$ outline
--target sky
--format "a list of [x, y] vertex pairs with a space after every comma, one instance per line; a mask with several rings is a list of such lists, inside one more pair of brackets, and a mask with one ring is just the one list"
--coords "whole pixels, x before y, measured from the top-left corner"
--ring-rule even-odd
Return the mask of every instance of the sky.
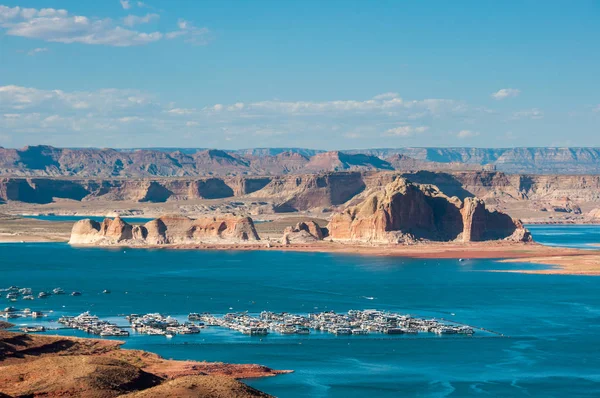
[[235, 149], [255, 147], [301, 147], [319, 149], [340, 149], [427, 146], [509, 147], [522, 146], [600, 146], [600, 0], [410, 1], [329, 1], [131, 0], [0, 0], [0, 147], [19, 147], [42, 144], [63, 147], [189, 147]]

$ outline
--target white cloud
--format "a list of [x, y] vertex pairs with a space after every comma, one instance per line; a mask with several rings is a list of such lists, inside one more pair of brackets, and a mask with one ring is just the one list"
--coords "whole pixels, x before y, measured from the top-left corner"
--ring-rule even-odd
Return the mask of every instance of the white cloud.
[[239, 102], [237, 103], [236, 103], [227, 107], [227, 110], [232, 111], [240, 110], [244, 109], [245, 105], [244, 103]]
[[175, 108], [167, 111], [169, 114], [174, 115], [182, 116], [183, 115], [188, 115], [196, 112], [195, 109], [194, 109]]
[[184, 37], [186, 43], [187, 42], [196, 45], [204, 45], [208, 44], [211, 39], [209, 29], [204, 27], [200, 28], [193, 26], [190, 22], [183, 19], [179, 19], [177, 24], [178, 30], [166, 33], [165, 37], [168, 39], [174, 39], [180, 37]]
[[[159, 18], [159, 14], [148, 14], [144, 16], [129, 15], [123, 19], [121, 23], [109, 18], [100, 18], [72, 15], [67, 10], [50, 8], [40, 9], [0, 6], [0, 28], [4, 29], [7, 35], [43, 40], [48, 42], [75, 43], [124, 47], [149, 44], [166, 38], [171, 39], [180, 36], [186, 36], [185, 41], [194, 44], [208, 44], [208, 28], [195, 28], [188, 22], [184, 23], [185, 29], [179, 29], [179, 35], [167, 34], [157, 31], [145, 32], [131, 29], [132, 26], [149, 23]], [[128, 1], [121, 1], [123, 8], [128, 9], [133, 5]]]
[[24, 110], [28, 111], [41, 109], [48, 110], [60, 110], [64, 112], [74, 112], [92, 109], [98, 112], [115, 112], [125, 109], [150, 107], [154, 106], [154, 96], [135, 90], [104, 89], [92, 92], [65, 92], [61, 90], [45, 90], [11, 85], [9, 86], [0, 86], [0, 112], [14, 113], [10, 110]]
[[458, 138], [463, 139], [479, 136], [480, 134], [481, 133], [469, 130], [460, 130], [456, 135]]
[[498, 100], [502, 100], [503, 99], [512, 97], [516, 97], [520, 94], [520, 90], [519, 89], [509, 88], [503, 88], [505, 89], [501, 89], [496, 92], [492, 94], [492, 97]]
[[129, 0], [120, 0], [120, 3], [123, 9], [127, 10], [131, 8], [131, 5]]
[[413, 130], [412, 126], [400, 126], [395, 128], [389, 129], [385, 132], [385, 135], [392, 136], [408, 137], [413, 135]]
[[127, 26], [132, 27], [136, 25], [145, 24], [159, 19], [160, 15], [153, 13], [149, 13], [144, 16], [129, 15], [127, 16], [123, 19], [123, 23]]
[[122, 123], [143, 122], [146, 119], [136, 116], [125, 116], [127, 117], [122, 117], [117, 120]]
[[352, 100], [339, 100], [319, 102], [301, 101], [292, 102], [286, 101], [263, 101], [249, 103], [244, 106], [235, 105], [225, 106], [228, 111], [238, 111], [242, 110], [249, 111], [283, 113], [297, 115], [311, 115], [325, 113], [339, 113], [352, 112], [356, 113], [377, 112], [386, 113], [390, 116], [395, 116], [399, 112], [410, 110], [410, 114], [419, 114], [419, 117], [432, 114], [442, 114], [448, 112], [461, 112], [466, 110], [466, 106], [462, 103], [451, 100], [443, 99], [430, 99], [406, 101], [399, 97], [385, 94], [382, 96], [377, 96], [371, 99], [362, 101]]
[[389, 92], [381, 94], [380, 94], [373, 97], [373, 99], [379, 100], [386, 99], [396, 98], [399, 97], [399, 94], [394, 92]]
[[[229, 137], [236, 146], [311, 146], [321, 148], [330, 148], [337, 144], [341, 148], [387, 145], [386, 136], [398, 140], [418, 140], [420, 145], [449, 145], [460, 138], [468, 140], [486, 132], [488, 136], [502, 137], [506, 130], [521, 131], [528, 120], [511, 119], [513, 112], [487, 113], [477, 106], [450, 99], [404, 99], [397, 95], [384, 95], [365, 100], [339, 99], [327, 101], [302, 101], [278, 100], [254, 101], [241, 98], [239, 102], [203, 104], [170, 102], [170, 98], [160, 99], [149, 93], [137, 90], [105, 89], [86, 91], [41, 90], [34, 88], [12, 85], [0, 87], [0, 131], [9, 132], [15, 144], [40, 141], [37, 137], [44, 135], [50, 138], [46, 141], [55, 145], [139, 146], [140, 140], [162, 146], [179, 145], [221, 146], [226, 144], [225, 138]], [[519, 113], [521, 117], [539, 117], [539, 111], [528, 111]], [[495, 128], [503, 122], [507, 123], [501, 129]], [[473, 124], [465, 124], [465, 120], [473, 120]]]
[[529, 110], [520, 111], [516, 112], [513, 113], [513, 117], [514, 119], [518, 119], [527, 118], [536, 120], [537, 119], [542, 119], [544, 116], [544, 112], [540, 110], [537, 108], [533, 108]]
[[386, 130], [384, 136], [410, 137], [416, 134], [420, 134], [428, 130], [428, 126], [421, 126], [415, 127], [408, 125], [400, 126]]
[[49, 51], [48, 48], [35, 48], [27, 52], [28, 57], [29, 56], [33, 56], [40, 53], [44, 52], [48, 52]]

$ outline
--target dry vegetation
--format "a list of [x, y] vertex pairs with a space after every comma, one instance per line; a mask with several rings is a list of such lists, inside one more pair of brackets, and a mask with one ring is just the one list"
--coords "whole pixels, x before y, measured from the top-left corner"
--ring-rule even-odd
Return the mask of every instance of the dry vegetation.
[[285, 372], [275, 371], [260, 365], [238, 365], [217, 363], [165, 360], [155, 354], [134, 350], [121, 350], [119, 341], [71, 338], [55, 336], [29, 335], [0, 331], [0, 395], [16, 396], [73, 397], [114, 397], [132, 393], [138, 393], [131, 396], [150, 397], [166, 396], [179, 397], [247, 397], [256, 396], [263, 397], [268, 396], [235, 380], [241, 378], [272, 376]]

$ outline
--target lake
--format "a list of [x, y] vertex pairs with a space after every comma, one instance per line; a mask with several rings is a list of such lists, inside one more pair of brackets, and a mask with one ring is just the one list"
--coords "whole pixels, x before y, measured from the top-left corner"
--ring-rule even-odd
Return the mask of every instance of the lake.
[[[376, 308], [422, 316], [441, 317], [500, 332], [504, 337], [478, 333], [472, 337], [423, 335], [416, 336], [337, 336], [321, 333], [302, 336], [272, 334], [259, 338], [220, 328], [203, 329], [200, 335], [165, 337], [132, 334], [126, 341], [125, 348], [144, 349], [169, 358], [263, 364], [272, 368], [295, 370], [292, 374], [246, 381], [252, 386], [281, 397], [389, 397], [408, 396], [441, 397], [497, 396], [508, 397], [600, 396], [600, 281], [597, 277], [493, 273], [488, 270], [540, 268], [529, 264], [506, 264], [488, 260], [451, 260], [388, 258], [319, 253], [300, 253], [271, 251], [239, 252], [128, 249], [74, 248], [62, 243], [18, 244], [0, 244], [0, 286], [18, 285], [40, 291], [59, 287], [83, 292], [81, 297], [53, 296], [47, 299], [9, 304], [53, 313], [43, 323], [65, 314], [75, 315], [85, 311], [126, 324], [122, 314], [156, 312], [185, 318], [189, 312], [270, 311], [301, 312]], [[535, 239], [551, 244], [573, 245], [590, 243], [600, 231], [596, 225], [583, 232], [579, 226], [532, 227]], [[62, 330], [60, 334], [88, 336], [80, 331]], [[107, 288], [112, 294], [101, 294]]]

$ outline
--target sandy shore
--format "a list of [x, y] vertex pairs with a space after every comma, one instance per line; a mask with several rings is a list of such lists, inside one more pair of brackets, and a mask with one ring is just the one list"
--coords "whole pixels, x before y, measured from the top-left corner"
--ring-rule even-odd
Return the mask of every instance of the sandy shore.
[[[232, 244], [205, 244], [183, 245], [137, 246], [129, 247], [135, 249], [139, 248], [143, 249], [147, 248], [169, 250], [178, 250], [271, 251], [308, 252], [335, 253], [340, 254], [372, 256], [384, 256], [416, 258], [461, 259], [497, 259], [502, 262], [513, 262], [541, 264], [546, 264], [550, 268], [539, 270], [499, 270], [494, 272], [513, 272], [537, 274], [600, 275], [600, 250], [588, 250], [554, 247], [550, 247], [534, 243], [513, 243], [500, 241], [463, 243], [449, 242], [433, 242], [411, 245], [372, 245], [323, 241], [309, 244], [300, 244], [284, 245], [271, 242]], [[107, 248], [116, 248], [116, 246], [103, 246]]]
[[[536, 270], [504, 270], [498, 272], [512, 272], [534, 274], [572, 275], [600, 276], [600, 253], [594, 251], [589, 254], [584, 254], [556, 256], [549, 256], [525, 259], [529, 263], [548, 265], [550, 267], [546, 269]], [[500, 261], [509, 263], [524, 262], [523, 259], [510, 258]]]

